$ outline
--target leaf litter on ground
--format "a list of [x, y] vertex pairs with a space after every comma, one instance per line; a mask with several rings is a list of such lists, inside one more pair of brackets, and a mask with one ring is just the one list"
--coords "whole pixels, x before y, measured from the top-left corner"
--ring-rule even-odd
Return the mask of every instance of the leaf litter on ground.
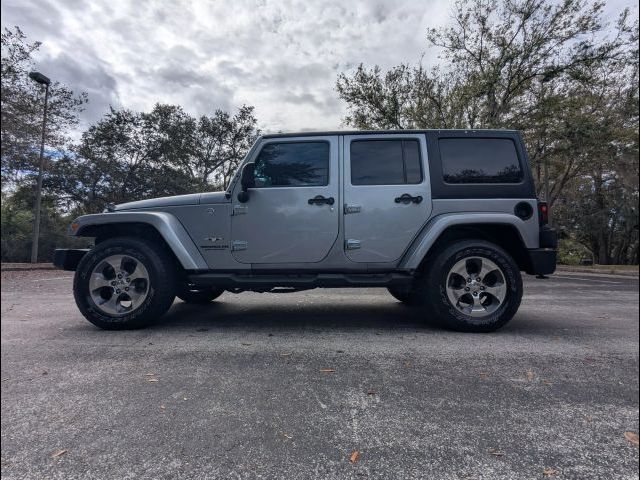
[[639, 437], [637, 433], [629, 431], [624, 432], [624, 437], [631, 443], [637, 445], [639, 445]]

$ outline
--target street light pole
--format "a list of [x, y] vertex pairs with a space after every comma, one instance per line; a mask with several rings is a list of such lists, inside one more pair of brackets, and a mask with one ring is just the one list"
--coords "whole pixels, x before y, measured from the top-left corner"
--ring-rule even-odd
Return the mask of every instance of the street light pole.
[[545, 200], [547, 203], [549, 208], [548, 211], [548, 225], [550, 226], [552, 225], [551, 208], [550, 201], [551, 203], [550, 196], [550, 189], [549, 166], [549, 159], [546, 155], [544, 166], [544, 178], [545, 176], [544, 185], [544, 190]]
[[30, 72], [29, 77], [36, 82], [45, 86], [44, 110], [43, 115], [41, 140], [37, 181], [36, 189], [35, 208], [31, 256], [31, 263], [37, 263], [38, 257], [38, 250], [41, 208], [42, 187], [44, 164], [44, 153], [47, 113], [50, 79], [38, 72]]

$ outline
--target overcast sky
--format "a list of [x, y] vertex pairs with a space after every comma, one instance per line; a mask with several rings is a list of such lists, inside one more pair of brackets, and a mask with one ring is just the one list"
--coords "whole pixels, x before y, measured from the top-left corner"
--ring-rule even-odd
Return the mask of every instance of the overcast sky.
[[[157, 102], [179, 104], [192, 114], [208, 114], [219, 108], [233, 111], [242, 104], [254, 105], [262, 129], [266, 131], [340, 128], [345, 109], [334, 90], [337, 73], [350, 70], [361, 63], [387, 68], [402, 62], [418, 63], [423, 53], [425, 65], [432, 63], [437, 52], [426, 50], [426, 28], [445, 24], [454, 2], [446, 0], [336, 0], [318, 1], [212, 0], [208, 1], [44, 0], [2, 0], [2, 27], [19, 26], [30, 40], [40, 40], [43, 44], [36, 58], [38, 70], [76, 90], [88, 92], [90, 102], [82, 117], [84, 125], [98, 120], [109, 106], [148, 110]], [[626, 6], [632, 7], [637, 17], [637, 2], [629, 0], [609, 0], [606, 13], [611, 20]]]

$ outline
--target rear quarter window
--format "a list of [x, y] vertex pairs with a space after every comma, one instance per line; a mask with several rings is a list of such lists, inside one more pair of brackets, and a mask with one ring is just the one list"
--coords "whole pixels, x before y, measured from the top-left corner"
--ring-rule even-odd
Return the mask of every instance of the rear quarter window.
[[524, 175], [514, 141], [508, 138], [440, 138], [438, 141], [444, 182], [448, 184], [518, 184], [523, 181]]

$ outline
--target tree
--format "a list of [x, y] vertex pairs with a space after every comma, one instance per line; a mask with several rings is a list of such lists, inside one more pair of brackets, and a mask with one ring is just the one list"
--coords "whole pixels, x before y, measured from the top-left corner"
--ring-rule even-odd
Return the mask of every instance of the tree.
[[[1, 37], [2, 56], [1, 73], [1, 171], [3, 187], [13, 184], [23, 176], [34, 172], [37, 168], [38, 150], [43, 108], [43, 93], [41, 87], [28, 78], [28, 72], [34, 69], [32, 55], [40, 46], [40, 42], [27, 43], [26, 35], [16, 26], [13, 30], [5, 29]], [[64, 150], [68, 142], [68, 131], [78, 125], [78, 116], [88, 100], [86, 92], [76, 95], [66, 86], [54, 81], [49, 88], [49, 106], [47, 126], [46, 144], [48, 149]]]
[[243, 106], [235, 116], [217, 109], [213, 117], [202, 116], [198, 121], [178, 106], [157, 104], [151, 112], [136, 112], [126, 109], [112, 110], [83, 134], [80, 143], [68, 154], [54, 163], [45, 182], [45, 187], [54, 194], [66, 209], [79, 208], [79, 212], [99, 212], [108, 204], [162, 196], [209, 191], [227, 184], [230, 176], [253, 142], [258, 133], [252, 107]]
[[212, 117], [204, 116], [200, 117], [197, 127], [195, 141], [195, 149], [193, 153], [193, 167], [191, 173], [193, 178], [204, 188], [214, 183], [226, 188], [233, 174], [251, 146], [259, 136], [260, 132], [257, 128], [257, 120], [254, 115], [254, 107], [243, 105], [233, 117], [227, 112], [217, 109]]
[[[32, 240], [34, 193], [28, 186], [19, 186], [10, 196], [2, 192], [1, 213], [0, 219], [2, 235], [0, 240], [1, 252], [1, 260], [11, 262], [28, 262], [30, 258], [30, 252]], [[46, 194], [42, 199], [42, 214], [39, 261], [52, 261], [55, 248], [85, 248], [88, 243], [86, 239], [73, 238], [68, 236], [66, 230], [72, 219], [62, 214], [56, 207], [56, 199]]]
[[73, 151], [54, 163], [45, 182], [45, 187], [55, 193], [66, 208], [81, 206], [83, 211], [92, 212], [100, 211], [109, 203], [120, 203], [137, 199], [188, 193], [191, 186], [190, 178], [184, 171], [184, 165], [188, 164], [191, 151], [191, 141], [195, 125], [194, 120], [179, 107], [167, 105], [156, 105], [150, 113], [135, 112], [127, 109], [116, 110], [112, 108], [102, 119], [83, 133], [79, 144], [74, 147]]
[[[625, 161], [631, 171], [637, 171], [637, 155], [628, 154], [637, 150], [637, 115], [632, 112], [637, 92], [637, 60], [638, 22], [630, 22], [628, 10], [623, 12], [612, 30], [602, 20], [603, 3], [589, 3], [585, 0], [565, 0], [559, 3], [546, 0], [504, 0], [497, 2], [463, 0], [457, 2], [450, 24], [427, 32], [428, 44], [440, 51], [440, 64], [428, 71], [422, 66], [399, 65], [384, 73], [379, 67], [367, 68], [362, 65], [353, 73], [339, 75], [336, 85], [339, 95], [347, 104], [348, 112], [345, 121], [358, 128], [514, 128], [523, 130], [540, 195], [543, 189], [543, 165], [549, 168], [549, 203], [570, 201], [563, 196], [578, 189], [570, 187], [582, 181], [586, 175], [603, 177], [621, 169]], [[603, 214], [599, 235], [603, 236], [614, 212]], [[610, 245], [596, 255], [599, 261], [608, 261], [611, 255], [603, 251], [614, 247]], [[618, 198], [634, 199], [632, 188]], [[624, 106], [618, 101], [623, 90], [628, 100]], [[562, 227], [569, 225], [565, 218], [556, 218]], [[594, 180], [592, 186], [597, 191], [601, 180]], [[606, 211], [605, 204], [600, 203], [601, 212]]]

